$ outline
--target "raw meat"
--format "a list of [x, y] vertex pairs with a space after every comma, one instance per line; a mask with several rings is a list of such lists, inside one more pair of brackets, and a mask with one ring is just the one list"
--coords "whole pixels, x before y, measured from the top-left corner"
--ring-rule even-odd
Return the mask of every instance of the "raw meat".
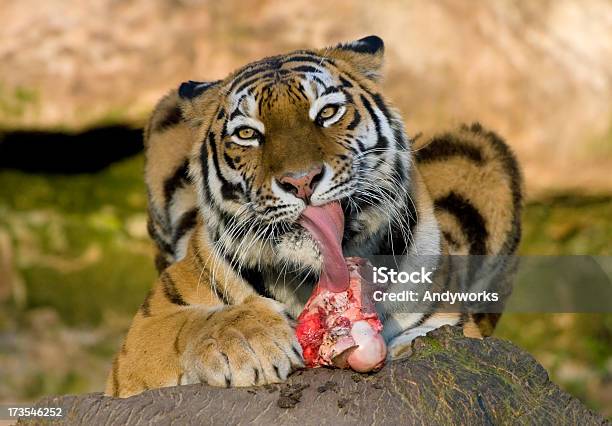
[[380, 333], [383, 328], [372, 302], [367, 283], [362, 277], [362, 270], [366, 268], [366, 261], [360, 258], [347, 258], [346, 263], [349, 273], [349, 286], [345, 291], [333, 292], [318, 284], [298, 319], [296, 333], [303, 350], [303, 354], [306, 366], [311, 368], [323, 365], [341, 368], [351, 368], [356, 371], [365, 372], [379, 369], [384, 363], [386, 356], [386, 345]]
[[339, 203], [335, 202], [319, 207], [307, 206], [302, 216], [301, 223], [311, 234], [318, 244], [323, 257], [323, 266], [320, 280], [299, 317], [296, 333], [303, 350], [305, 362], [308, 367], [317, 367], [322, 365], [350, 368], [360, 372], [372, 371], [382, 367], [386, 358], [386, 346], [381, 334], [382, 324], [378, 318], [371, 296], [372, 286], [365, 278], [364, 271], [369, 264], [363, 259], [354, 257], [345, 259], [342, 254], [341, 241], [344, 225], [344, 216]]

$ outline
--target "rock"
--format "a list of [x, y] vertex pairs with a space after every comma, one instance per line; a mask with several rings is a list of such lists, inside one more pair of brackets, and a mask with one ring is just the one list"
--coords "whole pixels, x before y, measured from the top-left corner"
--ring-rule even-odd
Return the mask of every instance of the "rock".
[[[561, 390], [550, 381], [544, 368], [531, 356], [509, 342], [494, 338], [481, 340], [464, 338], [460, 329], [446, 326], [414, 341], [409, 357], [389, 364], [376, 374], [362, 375], [343, 370], [317, 369], [297, 372], [285, 384], [255, 388], [228, 389], [194, 385], [151, 390], [127, 399], [108, 398], [99, 393], [76, 396], [47, 397], [36, 403], [37, 407], [63, 406], [65, 415], [58, 424], [126, 424], [143, 425], [166, 424], [196, 425], [203, 424], [298, 424], [303, 426], [326, 424], [491, 424], [610, 424], [604, 418], [585, 407], [580, 401]], [[21, 425], [43, 424], [39, 419], [17, 422]]]

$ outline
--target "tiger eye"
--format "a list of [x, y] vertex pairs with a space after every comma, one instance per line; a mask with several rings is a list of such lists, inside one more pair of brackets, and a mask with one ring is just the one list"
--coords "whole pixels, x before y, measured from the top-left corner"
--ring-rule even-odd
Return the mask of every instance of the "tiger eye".
[[252, 139], [255, 135], [255, 130], [251, 128], [243, 128], [238, 131], [238, 137], [242, 139]]
[[318, 116], [322, 119], [326, 119], [330, 118], [336, 114], [337, 108], [336, 106], [327, 106], [321, 110]]

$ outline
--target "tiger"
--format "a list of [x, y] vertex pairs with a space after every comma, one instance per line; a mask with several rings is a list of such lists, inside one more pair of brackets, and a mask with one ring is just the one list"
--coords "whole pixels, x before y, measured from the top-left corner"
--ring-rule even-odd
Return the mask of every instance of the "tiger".
[[[199, 383], [224, 387], [243, 387], [283, 382], [293, 371], [303, 367], [302, 351], [294, 332], [295, 323], [321, 272], [322, 258], [317, 244], [298, 222], [304, 208], [339, 201], [346, 219], [341, 248], [346, 256], [471, 254], [476, 255], [513, 255], [519, 243], [522, 194], [521, 174], [513, 152], [499, 136], [476, 123], [433, 136], [417, 148], [415, 139], [408, 136], [400, 114], [381, 93], [384, 43], [377, 35], [317, 50], [299, 50], [255, 61], [214, 82], [187, 81], [160, 99], [144, 131], [145, 149], [145, 178], [148, 195], [148, 230], [157, 247], [156, 265], [160, 275], [134, 317], [107, 379], [106, 395], [128, 397], [153, 388]], [[430, 311], [421, 313], [380, 312], [391, 360], [402, 357], [413, 339], [445, 324], [462, 326], [466, 337], [490, 336], [500, 314], [469, 314]]]

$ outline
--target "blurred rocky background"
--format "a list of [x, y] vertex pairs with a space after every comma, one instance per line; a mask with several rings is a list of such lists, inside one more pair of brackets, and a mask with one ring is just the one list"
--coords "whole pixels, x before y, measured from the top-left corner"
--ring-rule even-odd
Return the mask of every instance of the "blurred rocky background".
[[[140, 154], [117, 158], [91, 170], [66, 165], [87, 163], [100, 152], [84, 142], [71, 156], [54, 155], [53, 137], [44, 145], [30, 145], [35, 131], [73, 134], [87, 129], [121, 125], [127, 129], [141, 127], [157, 98], [186, 79], [212, 80], [251, 60], [297, 48], [320, 47], [377, 33], [386, 41], [385, 94], [402, 112], [409, 134], [428, 134], [454, 126], [460, 122], [477, 120], [501, 133], [515, 150], [524, 168], [528, 198], [522, 254], [612, 254], [612, 1], [592, 0], [399, 1], [376, 2], [339, 0], [334, 2], [245, 0], [241, 1], [153, 0], [0, 0], [0, 132], [0, 156], [9, 142], [20, 154], [19, 167], [0, 170], [0, 402], [28, 401], [45, 394], [100, 390], [112, 355], [133, 314], [154, 279], [152, 247], [146, 234], [146, 203]], [[612, 314], [504, 315], [497, 333], [532, 352], [560, 385], [606, 415], [612, 417]], [[126, 144], [134, 144], [134, 133], [125, 130]], [[114, 150], [121, 133], [107, 137]], [[23, 164], [42, 164], [40, 170]]]

